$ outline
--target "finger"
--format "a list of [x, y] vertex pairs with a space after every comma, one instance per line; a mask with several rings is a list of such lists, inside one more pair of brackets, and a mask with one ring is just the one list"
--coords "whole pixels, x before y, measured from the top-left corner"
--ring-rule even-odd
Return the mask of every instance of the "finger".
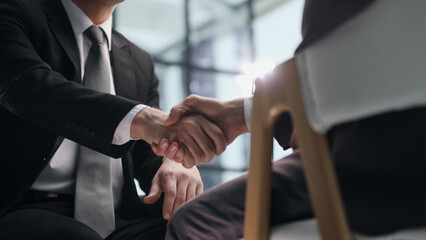
[[143, 199], [144, 203], [149, 204], [155, 203], [159, 198], [161, 194], [161, 189], [162, 191], [160, 184], [159, 178], [156, 175], [153, 180], [151, 188], [149, 194]]
[[186, 138], [185, 139], [183, 143], [188, 150], [189, 152], [192, 156], [189, 161], [183, 161], [186, 163], [192, 163], [192, 165], [183, 165], [186, 167], [191, 167], [194, 165], [198, 165], [203, 162], [206, 157], [209, 158], [214, 152], [214, 146], [210, 139], [205, 135], [201, 129], [200, 129], [195, 128], [189, 131], [190, 135], [192, 135]]
[[[205, 118], [196, 116], [190, 117], [190, 121], [185, 122], [185, 127], [188, 131], [192, 138], [192, 141], [185, 142], [185, 145], [189, 150], [195, 159], [195, 164], [198, 165], [203, 162], [207, 161], [211, 161], [214, 155], [215, 151], [215, 146], [213, 142], [207, 134], [203, 130], [201, 126], [205, 121], [209, 122]], [[210, 124], [214, 126], [214, 124]]]
[[[215, 154], [218, 155], [222, 154], [225, 150], [227, 145], [227, 141], [225, 136], [221, 129], [216, 125], [205, 119], [200, 121], [199, 122], [202, 129], [209, 137], [213, 142], [215, 147]], [[212, 159], [208, 160], [206, 161], [208, 162]]]
[[162, 138], [159, 144], [153, 143], [152, 142], [151, 147], [154, 153], [158, 156], [165, 156], [166, 154], [166, 150], [168, 149], [170, 144], [169, 143], [168, 139], [164, 138]]
[[197, 196], [203, 193], [203, 184], [198, 184], [196, 190], [196, 196]]
[[[186, 168], [192, 168], [195, 164], [195, 158], [192, 154], [187, 148], [184, 144], [178, 151], [177, 153], [177, 157], [178, 159], [181, 155], [181, 161], [182, 165]], [[191, 138], [190, 141], [193, 141]]]
[[176, 161], [174, 158], [175, 158], [175, 154], [176, 154], [179, 148], [178, 143], [176, 142], [172, 142], [169, 147], [165, 150], [165, 156], [170, 159], [172, 159]]
[[187, 112], [187, 109], [184, 108], [179, 106], [176, 106], [172, 108], [168, 117], [164, 123], [164, 126], [168, 127], [173, 125], [178, 122], [180, 118], [184, 116]]
[[160, 141], [159, 147], [162, 152], [165, 152], [166, 150], [169, 146], [170, 145], [168, 139], [164, 138], [163, 137]]
[[190, 168], [195, 164], [204, 158], [204, 152], [198, 143], [194, 140], [193, 135], [198, 135], [203, 132], [198, 125], [191, 120], [186, 119], [180, 127], [180, 131], [177, 137], [180, 142], [180, 148], [184, 149], [185, 154], [182, 162], [185, 167]]
[[193, 183], [189, 183], [186, 195], [185, 203], [186, 202], [190, 200], [196, 196], [197, 190], [197, 184]]
[[185, 168], [189, 169], [195, 166], [195, 163], [193, 161], [191, 162], [186, 161], [185, 163], [185, 160], [182, 164]]
[[177, 184], [177, 191], [175, 200], [171, 216], [172, 217], [177, 210], [185, 203], [187, 195], [189, 180], [188, 182], [188, 178], [184, 178], [186, 179], [180, 179]]
[[156, 143], [152, 143], [151, 146], [152, 151], [153, 149], [154, 154], [158, 155], [156, 156], [161, 156], [161, 151], [160, 153], [159, 147]]
[[177, 186], [176, 179], [173, 177], [168, 177], [167, 179], [163, 181], [164, 200], [163, 205], [163, 217], [165, 220], [169, 220], [171, 216], [176, 196], [176, 191]]
[[176, 153], [175, 155], [175, 159], [174, 160], [178, 162], [183, 163], [185, 155], [185, 150], [183, 148], [179, 148]]
[[174, 124], [181, 118], [187, 114], [192, 112], [199, 113], [198, 103], [200, 98], [199, 96], [193, 95], [188, 96], [190, 97], [185, 98], [183, 102], [172, 108], [169, 115], [164, 124], [166, 126], [170, 126]]

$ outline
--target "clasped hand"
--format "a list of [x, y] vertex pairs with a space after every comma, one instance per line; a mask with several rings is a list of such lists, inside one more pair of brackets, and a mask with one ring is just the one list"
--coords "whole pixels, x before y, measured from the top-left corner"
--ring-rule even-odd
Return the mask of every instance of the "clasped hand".
[[[241, 98], [229, 101], [222, 101], [212, 98], [208, 98], [195, 95], [191, 95], [184, 100], [184, 101], [173, 107], [169, 115], [164, 124], [167, 127], [173, 127], [181, 125], [187, 118], [192, 117], [199, 124], [205, 125], [212, 128], [220, 130], [222, 134], [220, 137], [216, 135], [217, 139], [220, 139], [220, 144], [230, 144], [235, 138], [244, 133], [249, 132], [245, 121], [244, 112], [244, 99]], [[185, 151], [181, 149], [181, 144], [172, 139], [166, 137], [160, 140], [160, 144], [152, 144], [153, 151], [158, 155], [165, 156], [176, 161], [181, 163], [188, 168], [203, 162], [210, 162], [213, 158], [196, 159], [192, 160], [191, 156], [187, 156]], [[220, 154], [225, 148], [220, 145], [221, 148], [216, 148], [216, 155]], [[183, 155], [186, 157], [181, 157]]]
[[[155, 154], [163, 156], [171, 156], [175, 161], [166, 158], [154, 177], [149, 194], [144, 198], [144, 202], [148, 204], [156, 202], [159, 198], [162, 192], [164, 193], [163, 214], [163, 218], [167, 220], [170, 219], [181, 205], [203, 192], [203, 186], [201, 178], [197, 168], [192, 166], [205, 161], [209, 161], [213, 158], [215, 154], [220, 154], [225, 150], [227, 143], [226, 139], [221, 129], [201, 115], [188, 115], [183, 117], [177, 122], [171, 126], [165, 126], [165, 122], [169, 115], [155, 108], [145, 108], [132, 120], [130, 137], [138, 139], [142, 139], [151, 145], [154, 150], [159, 149], [159, 145], [168, 150], [160, 153], [158, 150]], [[159, 141], [163, 138], [166, 146], [162, 145]], [[170, 139], [171, 144], [164, 139]], [[182, 167], [183, 164], [186, 168]]]
[[[228, 143], [224, 134], [218, 126], [201, 115], [189, 114], [182, 117], [171, 126], [165, 126], [164, 124], [169, 115], [155, 108], [145, 108], [133, 119], [131, 130], [131, 137], [144, 140], [151, 145], [155, 153], [158, 155], [167, 157], [183, 164], [186, 168], [190, 168], [203, 162], [209, 162], [215, 155], [219, 155], [225, 150]], [[167, 148], [167, 151], [159, 150]]]

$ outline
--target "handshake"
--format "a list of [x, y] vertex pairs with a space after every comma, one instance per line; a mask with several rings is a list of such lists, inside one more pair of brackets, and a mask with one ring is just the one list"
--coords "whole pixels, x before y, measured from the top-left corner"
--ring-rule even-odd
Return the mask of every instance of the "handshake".
[[144, 140], [150, 144], [155, 154], [169, 158], [183, 164], [186, 168], [190, 168], [195, 165], [205, 162], [206, 163], [211, 161], [215, 155], [220, 155], [233, 140], [238, 136], [248, 131], [244, 115], [244, 99], [237, 99], [229, 101], [220, 101], [216, 99], [191, 95], [182, 102], [173, 107], [169, 115], [157, 109], [151, 108], [146, 108], [137, 114], [133, 120], [131, 126], [131, 137]]

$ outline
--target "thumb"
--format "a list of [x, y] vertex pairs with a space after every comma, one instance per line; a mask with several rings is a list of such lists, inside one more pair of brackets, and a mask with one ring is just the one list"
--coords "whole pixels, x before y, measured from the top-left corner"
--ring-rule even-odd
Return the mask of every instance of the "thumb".
[[152, 204], [156, 202], [159, 198], [161, 194], [161, 189], [160, 184], [158, 178], [155, 177], [152, 184], [149, 194], [143, 199], [144, 203], [148, 204]]
[[151, 146], [151, 148], [156, 155], [159, 156], [160, 156], [159, 153], [160, 155], [159, 147], [156, 143], [152, 143]]
[[186, 114], [188, 110], [184, 109], [186, 108], [178, 107], [177, 106], [172, 108], [168, 117], [164, 123], [164, 126], [168, 127], [171, 126], [177, 122], [178, 122], [178, 120]]

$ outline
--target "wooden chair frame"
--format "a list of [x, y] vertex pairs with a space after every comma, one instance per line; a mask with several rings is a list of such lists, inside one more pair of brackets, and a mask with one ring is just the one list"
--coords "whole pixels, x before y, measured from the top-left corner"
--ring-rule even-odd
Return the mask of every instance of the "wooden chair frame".
[[306, 180], [314, 214], [317, 220], [322, 239], [333, 240], [342, 240], [351, 239], [350, 233], [341, 197], [333, 164], [325, 136], [313, 131], [306, 117], [295, 59], [293, 58], [278, 66], [271, 75], [257, 82], [254, 97], [251, 125], [251, 142], [250, 163], [246, 197], [244, 240], [264, 240], [269, 239], [269, 225], [271, 186], [271, 166], [274, 125], [277, 118], [281, 112], [288, 110], [291, 114], [300, 148]]

